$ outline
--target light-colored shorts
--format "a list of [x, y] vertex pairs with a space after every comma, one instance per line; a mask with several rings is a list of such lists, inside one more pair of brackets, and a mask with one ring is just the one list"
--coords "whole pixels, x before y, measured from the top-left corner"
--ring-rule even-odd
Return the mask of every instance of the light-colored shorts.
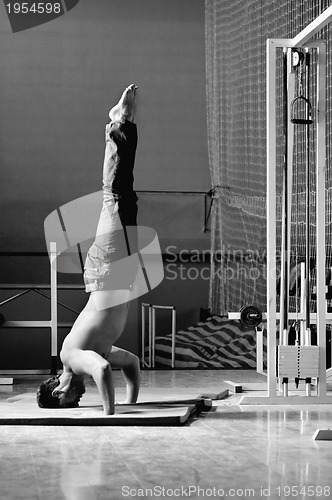
[[84, 269], [84, 279], [86, 292], [91, 292], [99, 290], [110, 290], [131, 289], [136, 277], [138, 271], [137, 266], [137, 260], [128, 258], [137, 252], [137, 229], [136, 225], [137, 207], [136, 201], [130, 200], [129, 201], [112, 199], [108, 199], [108, 201], [104, 201], [97, 229], [95, 240], [89, 250], [86, 259]]

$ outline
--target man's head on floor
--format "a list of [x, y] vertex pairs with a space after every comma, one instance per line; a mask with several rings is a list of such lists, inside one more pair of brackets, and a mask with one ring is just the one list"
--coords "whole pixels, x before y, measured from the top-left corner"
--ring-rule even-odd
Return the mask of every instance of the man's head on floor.
[[85, 387], [82, 379], [78, 378], [72, 378], [69, 382], [64, 384], [61, 380], [61, 374], [48, 379], [41, 384], [37, 392], [37, 402], [39, 407], [44, 408], [73, 408], [78, 407], [78, 404], [82, 396], [85, 392]]

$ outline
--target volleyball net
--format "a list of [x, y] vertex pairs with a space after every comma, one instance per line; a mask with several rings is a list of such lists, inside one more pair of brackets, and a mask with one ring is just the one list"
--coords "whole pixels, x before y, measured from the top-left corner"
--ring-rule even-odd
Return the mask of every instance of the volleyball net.
[[[266, 205], [266, 39], [291, 39], [324, 12], [328, 5], [328, 1], [306, 0], [300, 3], [289, 0], [274, 0], [267, 2], [252, 0], [206, 0], [206, 55], [209, 158], [213, 191], [211, 222], [212, 241], [211, 246], [212, 254], [223, 255], [223, 259], [212, 260], [209, 306], [213, 313], [220, 314], [238, 310], [244, 305], [254, 304], [265, 311], [267, 293], [266, 244], [267, 215]], [[313, 119], [308, 140], [306, 126], [293, 126], [293, 159], [289, 253], [292, 267], [306, 259], [307, 237], [307, 224], [310, 228], [311, 294], [315, 289], [316, 231], [316, 191], [315, 178], [316, 123]], [[283, 49], [277, 50], [275, 90], [276, 102], [276, 224], [278, 269], [281, 268], [283, 212], [283, 177], [285, 142], [284, 117], [284, 84]], [[332, 240], [332, 218], [331, 137], [332, 88], [331, 81], [332, 58], [330, 29], [328, 24], [314, 37], [324, 39], [327, 45], [326, 96], [327, 119], [326, 134], [326, 216], [325, 220], [326, 240], [326, 275], [332, 264], [331, 246]], [[317, 93], [317, 54], [314, 49], [310, 51], [310, 79], [308, 84], [312, 116], [317, 112], [315, 105]], [[294, 69], [294, 96], [300, 96], [306, 89], [305, 80], [305, 65], [300, 62]], [[298, 308], [298, 290], [295, 286], [295, 292], [290, 299], [290, 310]], [[296, 102], [293, 107], [294, 114], [303, 112], [305, 102]], [[312, 209], [306, 221], [308, 200]], [[309, 140], [309, 161], [306, 153]], [[310, 307], [316, 307], [313, 300]]]

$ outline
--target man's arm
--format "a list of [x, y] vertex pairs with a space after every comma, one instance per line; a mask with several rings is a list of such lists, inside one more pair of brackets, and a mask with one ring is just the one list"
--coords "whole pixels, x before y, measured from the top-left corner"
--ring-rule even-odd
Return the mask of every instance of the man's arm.
[[95, 352], [90, 350], [73, 349], [63, 357], [62, 361], [65, 366], [69, 366], [72, 371], [78, 375], [83, 375], [85, 374], [91, 376], [96, 384], [102, 400], [104, 415], [110, 415], [114, 414], [114, 386], [112, 376], [112, 372], [110, 363]]
[[127, 397], [125, 403], [129, 404], [138, 402], [137, 401], [140, 385], [140, 375], [139, 358], [135, 355], [123, 349], [113, 346], [112, 350], [107, 359], [110, 363], [112, 367], [121, 369], [123, 373], [126, 382], [127, 388]]

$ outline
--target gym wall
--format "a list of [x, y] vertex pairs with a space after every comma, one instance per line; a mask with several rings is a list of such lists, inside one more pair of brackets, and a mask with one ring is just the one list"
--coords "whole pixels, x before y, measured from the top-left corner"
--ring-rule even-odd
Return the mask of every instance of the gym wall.
[[[41, 254], [46, 251], [43, 229], [43, 223], [48, 214], [65, 203], [100, 190], [104, 143], [104, 127], [108, 119], [108, 110], [120, 96], [124, 87], [133, 82], [139, 86], [137, 119], [139, 139], [135, 172], [135, 186], [138, 191], [179, 191], [206, 192], [210, 189], [206, 135], [204, 16], [204, 0], [80, 0], [77, 6], [62, 17], [40, 26], [12, 34], [4, 5], [0, 3], [0, 239], [0, 283], [49, 283], [48, 259]], [[156, 210], [156, 197], [149, 210], [149, 197], [145, 195], [139, 223], [153, 227], [165, 235], [163, 250], [170, 244], [179, 251], [209, 248], [209, 235], [202, 232], [203, 198], [198, 197], [195, 210], [177, 210], [176, 201], [172, 201], [179, 224], [172, 234], [167, 229], [170, 223], [170, 217], [163, 217], [163, 203]], [[33, 368], [47, 364], [48, 346], [41, 347], [41, 340], [48, 338], [47, 330], [29, 331], [2, 328], [1, 333], [0, 368]], [[165, 281], [153, 298], [160, 303], [171, 300], [174, 305], [180, 304], [179, 325], [186, 326], [197, 319], [197, 311], [207, 303], [208, 281], [175, 279], [170, 288]], [[8, 319], [41, 319], [34, 314], [48, 314], [43, 305], [22, 298], [4, 311]], [[132, 305], [127, 327], [120, 343], [139, 352], [139, 303]], [[78, 309], [85, 303], [86, 294], [72, 298]], [[26, 349], [29, 355], [19, 362], [16, 353]], [[184, 299], [184, 288], [192, 290], [189, 305]], [[59, 280], [68, 281], [73, 277], [59, 276]], [[7, 297], [9, 293], [1, 291], [1, 298]]]

